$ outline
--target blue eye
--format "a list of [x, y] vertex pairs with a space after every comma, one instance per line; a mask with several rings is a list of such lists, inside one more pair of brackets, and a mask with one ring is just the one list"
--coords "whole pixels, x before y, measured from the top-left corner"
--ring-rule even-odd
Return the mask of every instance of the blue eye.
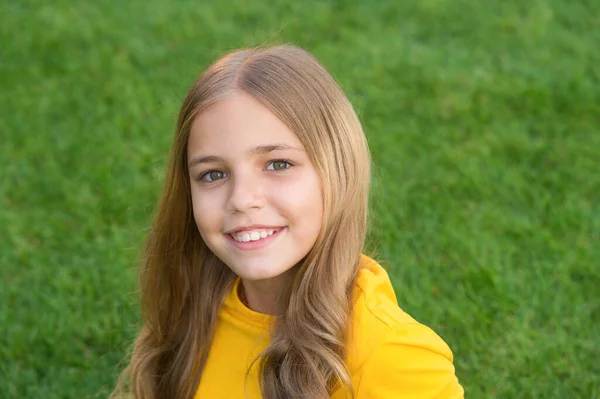
[[212, 170], [205, 173], [201, 176], [201, 179], [206, 182], [213, 182], [221, 179], [225, 177], [226, 177], [226, 173], [222, 171], [216, 170]]
[[285, 170], [292, 166], [293, 165], [289, 162], [284, 160], [275, 160], [270, 162], [268, 168], [267, 166], [267, 170], [271, 170], [278, 171]]

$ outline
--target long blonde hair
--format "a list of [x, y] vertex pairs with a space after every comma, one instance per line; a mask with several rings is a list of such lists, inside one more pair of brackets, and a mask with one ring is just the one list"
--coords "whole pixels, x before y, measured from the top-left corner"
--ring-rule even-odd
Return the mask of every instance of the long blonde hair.
[[323, 224], [315, 245], [296, 267], [295, 277], [284, 298], [286, 312], [276, 318], [269, 345], [260, 356], [260, 384], [263, 397], [269, 399], [305, 397], [315, 399], [327, 398], [339, 386], [353, 397], [353, 391], [345, 361], [352, 306], [352, 295], [366, 234], [370, 175], [370, 157], [366, 140], [354, 109], [334, 79], [312, 55], [296, 46], [283, 45], [268, 48], [239, 50], [223, 57], [210, 66], [193, 85], [185, 97], [179, 116], [167, 171], [164, 189], [146, 245], [140, 275], [143, 325], [135, 344], [130, 364], [122, 374], [115, 393], [129, 390], [137, 399], [192, 398], [200, 381], [211, 344], [220, 308], [236, 277], [230, 269], [209, 250], [201, 238], [193, 219], [186, 154], [191, 124], [196, 116], [213, 103], [237, 92], [245, 92], [264, 104], [298, 136], [321, 179], [324, 204]]

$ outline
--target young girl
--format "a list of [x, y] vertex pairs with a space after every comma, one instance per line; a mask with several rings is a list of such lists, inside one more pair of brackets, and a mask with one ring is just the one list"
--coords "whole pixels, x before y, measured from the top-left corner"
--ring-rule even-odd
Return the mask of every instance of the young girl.
[[370, 156], [363, 130], [350, 102], [325, 68], [306, 51], [290, 46], [235, 51], [214, 62], [186, 94], [179, 116], [164, 191], [146, 246], [141, 279], [143, 322], [129, 366], [123, 373], [117, 392], [129, 391], [136, 398], [234, 399], [239, 398], [353, 398], [357, 399], [396, 398], [463, 398], [463, 391], [455, 375], [450, 348], [433, 331], [415, 321], [399, 308], [386, 270], [362, 253], [367, 225]]

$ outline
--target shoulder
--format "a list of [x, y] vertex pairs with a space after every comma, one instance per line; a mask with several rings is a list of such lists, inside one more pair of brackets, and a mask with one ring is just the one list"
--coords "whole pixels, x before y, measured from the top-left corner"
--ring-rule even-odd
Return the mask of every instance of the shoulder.
[[427, 399], [458, 399], [464, 397], [464, 391], [457, 379], [452, 361], [452, 353], [443, 340], [429, 328], [418, 323], [410, 323], [391, 327], [364, 363], [357, 375], [357, 382], [356, 386], [357, 398], [381, 399], [386, 398]]
[[385, 269], [370, 258], [363, 257], [360, 273], [358, 277], [354, 297], [353, 322], [348, 349], [349, 368], [356, 380], [355, 387], [358, 398], [445, 398], [463, 398], [463, 390], [455, 375], [452, 352], [446, 343], [430, 328], [416, 321], [398, 306], [393, 288]]

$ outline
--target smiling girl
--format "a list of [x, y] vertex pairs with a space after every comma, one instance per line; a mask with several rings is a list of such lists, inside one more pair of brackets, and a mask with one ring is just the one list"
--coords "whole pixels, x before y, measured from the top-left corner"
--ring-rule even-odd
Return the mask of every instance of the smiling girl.
[[364, 133], [351, 104], [328, 72], [308, 52], [292, 46], [235, 51], [214, 62], [186, 94], [179, 116], [163, 193], [147, 243], [140, 277], [144, 320], [129, 367], [124, 371], [116, 393], [126, 391], [141, 399], [176, 398], [269, 398], [356, 398], [463, 398], [463, 391], [455, 375], [450, 348], [435, 333], [406, 314], [398, 306], [388, 275], [379, 264], [362, 254], [367, 224], [370, 157]]

